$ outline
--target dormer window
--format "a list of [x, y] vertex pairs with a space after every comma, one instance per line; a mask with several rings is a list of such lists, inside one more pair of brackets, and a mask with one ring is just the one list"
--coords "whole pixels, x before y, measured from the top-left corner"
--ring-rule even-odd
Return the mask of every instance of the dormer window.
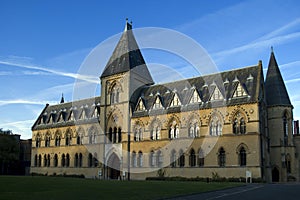
[[233, 97], [241, 97], [248, 96], [245, 90], [241, 84], [239, 82], [238, 84], [235, 91], [233, 95]]
[[135, 112], [136, 111], [144, 111], [145, 109], [145, 108], [142, 98], [140, 98], [136, 106]]
[[160, 99], [159, 96], [157, 96], [153, 105], [153, 109], [158, 109], [163, 107]]
[[201, 103], [201, 100], [198, 93], [196, 89], [194, 89], [194, 90], [189, 103], [192, 104], [197, 103]]
[[175, 93], [170, 105], [170, 107], [178, 106], [182, 105], [181, 104], [180, 100], [177, 94]]
[[215, 87], [212, 94], [210, 98], [211, 101], [218, 100], [223, 100], [224, 98], [221, 92], [217, 86], [215, 86]]

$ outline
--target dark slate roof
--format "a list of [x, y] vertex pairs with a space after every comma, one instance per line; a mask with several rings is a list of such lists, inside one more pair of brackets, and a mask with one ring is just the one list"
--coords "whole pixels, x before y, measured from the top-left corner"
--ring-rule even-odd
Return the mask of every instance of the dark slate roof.
[[[169, 113], [178, 112], [183, 110], [189, 110], [202, 109], [214, 107], [226, 106], [249, 103], [255, 102], [259, 102], [260, 84], [261, 80], [263, 77], [261, 63], [260, 65], [229, 71], [204, 76], [178, 81], [164, 84], [141, 87], [132, 95], [131, 102], [131, 107], [133, 111], [133, 117], [138, 117], [147, 115], [150, 113]], [[210, 100], [212, 93], [217, 86], [224, 98], [224, 100]], [[200, 97], [202, 103], [198, 104], [189, 104], [192, 94], [196, 90]], [[232, 97], [239, 83], [247, 94], [242, 97]], [[173, 98], [175, 92], [176, 92], [182, 105], [173, 107], [169, 106]], [[163, 109], [151, 109], [157, 96], [159, 97], [163, 105]], [[142, 98], [146, 111], [135, 111], [136, 106], [140, 98]]]
[[114, 50], [112, 55], [109, 60], [101, 76], [101, 78], [129, 71], [135, 68], [140, 68], [137, 70], [144, 79], [146, 79], [149, 84], [153, 84], [154, 83], [150, 73], [147, 67], [138, 45], [135, 39], [132, 29], [132, 25], [127, 22], [126, 21], [126, 26], [124, 31], [117, 45]]
[[266, 97], [267, 105], [269, 106], [282, 105], [286, 105], [291, 106], [291, 102], [288, 95], [287, 90], [280, 71], [273, 51], [272, 50], [269, 62], [268, 69], [265, 82]]
[[[57, 105], [51, 105], [47, 104], [32, 127], [32, 130], [37, 130], [67, 126], [78, 124], [93, 123], [98, 122], [98, 118], [95, 114], [95, 110], [96, 108], [99, 116], [100, 112], [100, 97], [96, 97], [94, 98], [90, 98], [72, 102], [56, 104]], [[74, 114], [74, 119], [71, 119], [71, 114]], [[85, 116], [81, 118], [81, 115], [85, 115]]]

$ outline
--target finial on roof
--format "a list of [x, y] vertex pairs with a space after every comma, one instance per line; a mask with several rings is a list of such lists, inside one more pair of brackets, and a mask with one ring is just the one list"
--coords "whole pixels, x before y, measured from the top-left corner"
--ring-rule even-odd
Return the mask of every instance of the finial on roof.
[[64, 97], [62, 92], [62, 95], [60, 103], [64, 103]]
[[127, 17], [126, 19], [126, 23], [124, 32], [125, 31], [133, 29], [132, 28], [132, 20], [129, 24], [128, 19]]
[[273, 50], [273, 46], [271, 46], [271, 53], [275, 52]]

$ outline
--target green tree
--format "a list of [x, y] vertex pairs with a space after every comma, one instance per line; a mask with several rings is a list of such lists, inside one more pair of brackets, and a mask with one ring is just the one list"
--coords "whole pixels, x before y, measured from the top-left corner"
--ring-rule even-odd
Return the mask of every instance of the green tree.
[[19, 160], [19, 156], [20, 148], [19, 144], [17, 140], [14, 136], [15, 135], [4, 134], [0, 134], [0, 169], [1, 167], [0, 173], [3, 174], [7, 174], [10, 167], [13, 167], [14, 163]]

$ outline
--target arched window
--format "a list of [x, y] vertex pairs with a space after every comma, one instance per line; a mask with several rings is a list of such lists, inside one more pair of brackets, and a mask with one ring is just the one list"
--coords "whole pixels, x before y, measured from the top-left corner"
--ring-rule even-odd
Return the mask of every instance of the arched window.
[[115, 84], [112, 89], [111, 92], [111, 104], [119, 103], [120, 89], [120, 87], [119, 86]]
[[240, 166], [246, 166], [247, 164], [247, 156], [246, 151], [244, 147], [241, 147], [240, 151], [239, 152], [239, 162]]
[[246, 132], [246, 124], [245, 119], [241, 114], [240, 112], [237, 112], [235, 116], [233, 121], [232, 128], [234, 130], [232, 130], [234, 134], [245, 134]]
[[171, 167], [174, 167], [172, 168], [176, 167], [176, 162], [177, 158], [176, 155], [176, 151], [174, 150], [172, 150], [170, 159]]
[[97, 153], [94, 153], [93, 162], [93, 166], [96, 167], [98, 166], [98, 160]]
[[50, 160], [51, 162], [50, 158], [50, 154], [48, 154], [47, 157], [47, 167], [50, 167]]
[[137, 167], [137, 158], [136, 153], [134, 150], [132, 153], [132, 167]]
[[203, 167], [204, 165], [204, 153], [202, 149], [199, 150], [199, 156], [198, 154], [199, 160], [198, 161], [199, 167]]
[[150, 166], [153, 167], [154, 167], [156, 163], [156, 159], [153, 149], [150, 153]]
[[34, 167], [37, 167], [38, 163], [38, 155], [35, 155], [34, 160]]
[[60, 146], [61, 137], [59, 133], [57, 133], [55, 137], [55, 146]]
[[44, 167], [47, 167], [47, 161], [48, 163], [47, 159], [47, 155], [45, 153], [44, 158]]
[[91, 153], [89, 153], [88, 158], [88, 167], [92, 167], [93, 165], [93, 157]]
[[96, 142], [96, 131], [94, 127], [91, 127], [89, 131], [89, 137], [88, 135], [89, 140], [89, 144], [95, 144]]
[[134, 136], [134, 141], [142, 141], [143, 140], [142, 129], [139, 125], [135, 127]]
[[57, 167], [58, 165], [58, 155], [56, 153], [54, 156], [54, 167]]
[[40, 134], [37, 134], [36, 139], [36, 147], [40, 147], [41, 145], [41, 138]]
[[117, 129], [118, 128], [114, 127], [113, 138], [113, 143], [116, 143], [117, 139]]
[[160, 138], [160, 134], [161, 128], [158, 124], [157, 122], [154, 122], [152, 126], [151, 135], [151, 140], [159, 140]]
[[158, 160], [156, 162], [158, 167], [162, 167], [163, 163], [163, 156], [161, 151], [159, 150], [157, 153], [156, 159]]
[[210, 135], [213, 136], [221, 136], [222, 134], [222, 124], [220, 120], [217, 116], [213, 116], [211, 119], [210, 124]]
[[66, 159], [65, 154], [62, 154], [61, 162], [61, 166], [64, 167], [66, 166]]
[[47, 133], [45, 137], [45, 147], [50, 147], [50, 143], [51, 137], [49, 133]]
[[180, 150], [179, 153], [179, 164], [178, 162], [179, 167], [184, 167], [185, 165], [185, 156], [183, 150]]
[[285, 162], [287, 173], [290, 174], [291, 172], [291, 159], [290, 154], [287, 154], [285, 160], [286, 164]]
[[69, 154], [66, 154], [66, 159], [65, 163], [66, 167], [69, 167], [70, 165], [70, 158]]
[[176, 121], [174, 120], [171, 124], [169, 130], [169, 139], [179, 138], [179, 127]]
[[68, 129], [65, 136], [65, 145], [67, 146], [71, 145], [72, 133], [73, 132], [69, 129]]
[[226, 160], [226, 156], [225, 151], [223, 147], [221, 147], [219, 151], [218, 160], [219, 166], [221, 167], [225, 167]]
[[138, 162], [137, 160], [138, 167], [143, 167], [143, 154], [140, 150], [138, 153]]
[[83, 140], [84, 130], [80, 127], [77, 131], [76, 144], [78, 145], [82, 145], [83, 144]]
[[193, 167], [197, 166], [196, 165], [196, 157], [194, 149], [191, 149], [189, 157], [190, 166]]
[[200, 129], [198, 123], [196, 119], [194, 119], [194, 121], [193, 119], [189, 125], [189, 137], [193, 138], [201, 136], [200, 135]]
[[79, 157], [79, 167], [82, 167], [82, 154], [80, 152]]
[[112, 134], [112, 128], [110, 126], [109, 131], [108, 137], [110, 143], [111, 141], [112, 143], [112, 136], [113, 132]]
[[122, 133], [121, 128], [118, 128], [118, 143], [121, 143], [122, 141]]
[[284, 144], [282, 145], [287, 146], [288, 144], [288, 137], [289, 129], [288, 120], [288, 116], [286, 112], [283, 117], [283, 132], [284, 136], [283, 134], [284, 140]]
[[38, 160], [38, 167], [41, 167], [42, 157], [43, 156], [39, 155]]
[[75, 154], [74, 163], [74, 167], [79, 167], [79, 160], [78, 153]]

